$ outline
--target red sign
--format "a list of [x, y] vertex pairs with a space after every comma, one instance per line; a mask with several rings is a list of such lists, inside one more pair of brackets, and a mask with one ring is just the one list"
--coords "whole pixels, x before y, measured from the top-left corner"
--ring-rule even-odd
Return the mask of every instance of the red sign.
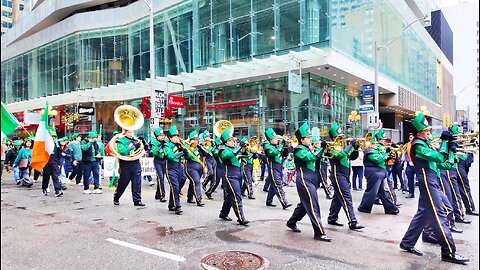
[[221, 109], [225, 108], [242, 107], [256, 105], [258, 101], [256, 99], [254, 100], [248, 100], [233, 102], [226, 102], [211, 104], [206, 105], [206, 109]]
[[322, 96], [322, 102], [324, 106], [331, 106], [331, 96], [329, 92], [324, 90]]
[[167, 106], [171, 108], [184, 108], [185, 97], [170, 95], [169, 93], [167, 100]]
[[173, 111], [173, 108], [169, 107], [168, 109], [167, 106], [164, 110], [164, 117], [167, 118], [173, 117], [175, 115]]

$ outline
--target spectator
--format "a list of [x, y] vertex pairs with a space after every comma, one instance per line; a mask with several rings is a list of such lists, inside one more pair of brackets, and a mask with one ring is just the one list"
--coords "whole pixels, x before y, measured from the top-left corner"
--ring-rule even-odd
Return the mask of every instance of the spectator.
[[[358, 154], [359, 154], [357, 158], [351, 161], [352, 172], [352, 176], [353, 190], [358, 191], [356, 190], [361, 191], [363, 190], [362, 185], [364, 174], [364, 166], [363, 161], [364, 155], [363, 151], [360, 147], [358, 150]], [[358, 188], [357, 185], [357, 177], [358, 179]]]

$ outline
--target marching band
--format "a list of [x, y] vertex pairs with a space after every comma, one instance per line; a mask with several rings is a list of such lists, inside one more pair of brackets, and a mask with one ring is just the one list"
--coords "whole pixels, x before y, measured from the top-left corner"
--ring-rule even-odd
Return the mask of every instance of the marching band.
[[[306, 122], [300, 126], [292, 138], [277, 135], [271, 127], [263, 134], [266, 141], [256, 136], [239, 140], [234, 136], [234, 125], [225, 119], [215, 123], [213, 131], [214, 138], [208, 130], [200, 132], [193, 130], [185, 140], [181, 138], [177, 126], [171, 125], [167, 130], [160, 127], [154, 128], [151, 144], [151, 152], [157, 176], [155, 199], [167, 203], [164, 179], [167, 179], [169, 192], [168, 209], [178, 215], [183, 213], [180, 200], [182, 184], [189, 180], [187, 202], [201, 207], [206, 205], [202, 197], [202, 189], [208, 199], [213, 200], [213, 194], [220, 183], [223, 193], [223, 204], [218, 218], [230, 222], [229, 212], [232, 208], [239, 225], [248, 226], [243, 207], [243, 197], [254, 200], [255, 177], [254, 160], [260, 160], [266, 168], [266, 207], [276, 207], [272, 200], [276, 197], [284, 210], [293, 205], [287, 200], [284, 190], [285, 182], [284, 161], [293, 159], [295, 185], [300, 200], [286, 224], [292, 232], [300, 233], [297, 223], [307, 214], [311, 222], [315, 240], [331, 242], [322, 224], [317, 190], [322, 187], [326, 196], [331, 202], [327, 223], [336, 226], [344, 226], [337, 221], [340, 210], [344, 209], [350, 230], [357, 231], [365, 228], [356, 218], [352, 199], [350, 178], [351, 170], [350, 161], [357, 159], [361, 147], [367, 186], [357, 210], [364, 213], [371, 213], [373, 205], [379, 198], [386, 214], [396, 215], [400, 212], [394, 186], [386, 180], [394, 175], [399, 177], [401, 189], [407, 191], [407, 183], [402, 180], [403, 166], [395, 164], [405, 157], [409, 182], [409, 199], [414, 197], [408, 170], [416, 176], [420, 193], [418, 210], [400, 244], [400, 249], [416, 255], [423, 255], [414, 245], [422, 233], [422, 241], [440, 245], [442, 261], [464, 263], [469, 260], [456, 254], [455, 244], [451, 234], [463, 232], [454, 223], [470, 223], [466, 215], [478, 216], [471, 194], [468, 176], [474, 153], [478, 152], [477, 133], [463, 134], [458, 131], [458, 125], [454, 124], [440, 136], [430, 133], [431, 127], [425, 117], [420, 112], [412, 122], [416, 132], [407, 144], [394, 145], [387, 143], [383, 128], [369, 132], [365, 138], [346, 138], [337, 122], [333, 122], [329, 131], [330, 141], [321, 140], [318, 128], [313, 133]], [[134, 206], [145, 206], [141, 199], [141, 167], [139, 159], [146, 155], [144, 143], [133, 134], [143, 125], [143, 114], [134, 106], [122, 105], [115, 112], [115, 121], [124, 131], [115, 133], [105, 150], [119, 161], [119, 178], [113, 198], [114, 205], [119, 205], [119, 201], [130, 181]], [[96, 142], [97, 134], [91, 131], [84, 142], [81, 135], [74, 133], [70, 144], [72, 171], [69, 178], [79, 184], [83, 175], [84, 194], [91, 193], [89, 176], [93, 173], [94, 193], [102, 194], [99, 181], [100, 162], [103, 156], [99, 146]], [[56, 196], [63, 195], [56, 170], [62, 150], [56, 148], [43, 172], [42, 192], [47, 195], [49, 177], [54, 180]]]

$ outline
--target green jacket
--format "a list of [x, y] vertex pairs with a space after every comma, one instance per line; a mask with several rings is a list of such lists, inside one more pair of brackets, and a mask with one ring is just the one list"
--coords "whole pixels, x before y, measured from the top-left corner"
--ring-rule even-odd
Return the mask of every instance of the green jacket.
[[170, 142], [166, 143], [165, 143], [163, 147], [163, 151], [166, 159], [176, 162], [180, 162], [180, 158], [183, 154], [183, 150], [182, 152], [174, 143]]
[[282, 163], [281, 157], [281, 153], [283, 149], [283, 145], [280, 146], [272, 145], [269, 141], [265, 142], [263, 146], [265, 154], [269, 160], [273, 159], [275, 163]]
[[318, 159], [316, 155], [312, 154], [309, 149], [305, 146], [303, 145], [299, 145], [295, 151], [294, 154], [294, 159], [298, 159], [305, 163], [307, 168], [308, 169], [314, 172], [315, 172], [315, 163]]
[[152, 152], [155, 157], [164, 158], [165, 158], [165, 154], [163, 149], [163, 145], [167, 142], [161, 142], [156, 139], [152, 141]]
[[241, 149], [235, 148], [237, 149], [233, 149], [229, 147], [223, 147], [220, 152], [220, 158], [223, 162], [228, 164], [229, 163], [225, 161], [230, 161], [231, 164], [236, 167], [240, 167], [240, 161], [235, 153], [239, 151]]
[[383, 146], [378, 148], [377, 149], [373, 148], [366, 149], [364, 152], [364, 159], [366, 159], [377, 166], [386, 169], [386, 162], [388, 155], [384, 150]]
[[347, 168], [350, 168], [350, 164], [349, 159], [350, 154], [354, 151], [354, 149], [352, 146], [348, 152], [344, 150], [340, 151], [334, 151], [332, 158], [333, 159], [337, 160], [340, 164], [341, 165]]
[[32, 156], [32, 149], [28, 148], [22, 147], [19, 152], [14, 162], [15, 165], [18, 165], [20, 161], [20, 160], [24, 159], [28, 159], [28, 164], [30, 164]]
[[[426, 141], [419, 139], [415, 141], [412, 147], [414, 147], [415, 151], [415, 157], [423, 160], [428, 164], [428, 168], [432, 170], [439, 175], [439, 171], [437, 165], [438, 163], [442, 163], [446, 160], [449, 155], [447, 148], [447, 142], [442, 142], [442, 144], [439, 151], [432, 148], [428, 145]], [[415, 166], [419, 166], [416, 163]]]
[[121, 137], [117, 142], [117, 150], [120, 155], [125, 156], [129, 156], [131, 152], [136, 150], [135, 146], [134, 145], [135, 140], [130, 139], [126, 137]]
[[69, 145], [69, 149], [70, 148], [72, 152], [73, 160], [80, 161], [82, 161], [82, 151], [80, 147], [80, 142], [76, 141], [72, 141]]

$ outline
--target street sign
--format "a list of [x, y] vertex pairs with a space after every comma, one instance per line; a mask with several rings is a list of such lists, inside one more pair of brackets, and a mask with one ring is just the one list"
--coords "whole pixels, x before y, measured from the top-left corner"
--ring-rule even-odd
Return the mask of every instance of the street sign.
[[165, 94], [163, 91], [159, 90], [155, 90], [155, 94], [151, 96], [151, 107], [152, 105], [151, 113], [151, 117], [154, 118], [164, 118], [164, 109], [166, 106], [166, 99]]
[[300, 75], [296, 74], [292, 72], [289, 72], [288, 75], [288, 90], [292, 92], [301, 94], [302, 90], [301, 88], [302, 84], [302, 83]]
[[380, 113], [368, 113], [367, 116], [367, 126], [370, 127], [376, 127], [378, 126], [380, 121], [379, 114]]
[[374, 84], [367, 84], [362, 86], [362, 104], [358, 109], [360, 113], [366, 113], [375, 111], [374, 104], [375, 106], [375, 102], [374, 95], [375, 95], [374, 88], [375, 90]]
[[468, 122], [467, 120], [463, 120], [462, 122], [463, 132], [464, 133], [468, 132]]

